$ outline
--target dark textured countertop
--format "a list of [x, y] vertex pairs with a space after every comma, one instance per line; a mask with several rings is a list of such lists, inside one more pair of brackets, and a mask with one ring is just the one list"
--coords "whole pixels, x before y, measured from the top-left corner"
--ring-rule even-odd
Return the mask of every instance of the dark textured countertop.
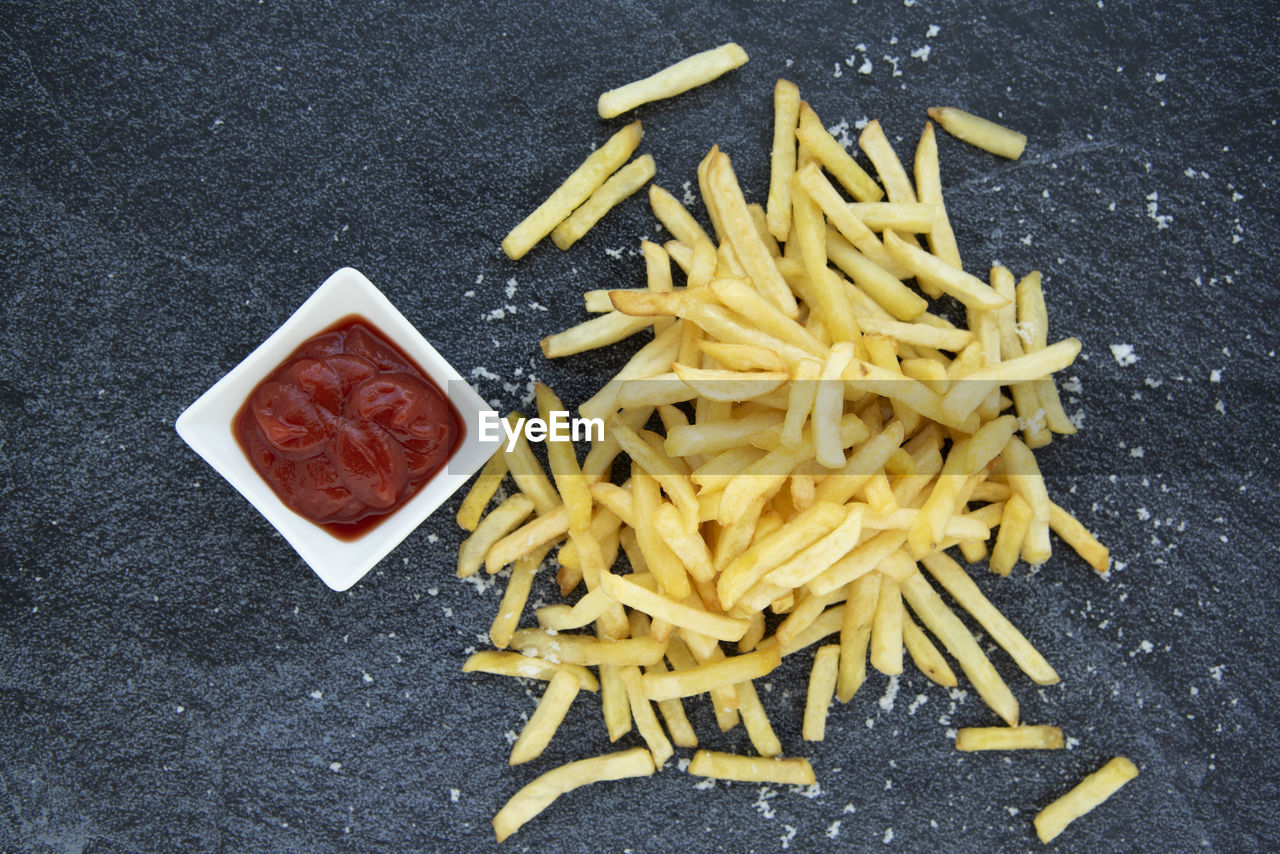
[[[977, 271], [997, 259], [1019, 272], [1043, 269], [1053, 334], [1084, 339], [1067, 406], [1085, 412], [1084, 429], [1040, 454], [1053, 493], [1111, 545], [1116, 570], [1102, 580], [1062, 545], [1040, 571], [976, 580], [1061, 672], [1061, 684], [1040, 690], [995, 654], [1029, 721], [1062, 724], [1072, 750], [1008, 755], [957, 754], [948, 728], [995, 721], [971, 690], [947, 694], [909, 667], [894, 690], [876, 673], [849, 705], [833, 707], [825, 743], [798, 739], [808, 656], [790, 658], [761, 695], [787, 752], [811, 757], [821, 789], [698, 782], [673, 768], [648, 780], [599, 785], [564, 798], [503, 846], [512, 851], [1040, 850], [1030, 823], [1037, 810], [1115, 754], [1131, 756], [1142, 775], [1050, 848], [1067, 851], [1253, 851], [1279, 848], [1280, 761], [1271, 743], [1280, 697], [1268, 663], [1280, 638], [1276, 583], [1278, 218], [1276, 4], [887, 2], [585, 5], [557, 0], [544, 4], [0, 4], [0, 324], [0, 851], [15, 852], [494, 850], [491, 815], [536, 772], [609, 748], [594, 696], [583, 695], [541, 760], [509, 770], [508, 742], [541, 691], [514, 681], [458, 672], [468, 650], [481, 647], [501, 589], [456, 581], [452, 564], [460, 538], [449, 503], [348, 594], [331, 593], [258, 514], [179, 440], [171, 425], [182, 409], [255, 347], [337, 267], [356, 266], [500, 409], [522, 405], [531, 377], [549, 381], [567, 401], [580, 401], [634, 345], [547, 364], [536, 340], [583, 318], [580, 291], [643, 281], [636, 239], [657, 234], [645, 203], [631, 199], [567, 254], [546, 243], [517, 264], [498, 251], [500, 237], [626, 117], [605, 123], [594, 114], [598, 92], [732, 38], [752, 61], [715, 84], [639, 110], [661, 184], [679, 194], [712, 142], [728, 150], [750, 197], [765, 196], [773, 80], [790, 77], [830, 127], [878, 117], [905, 157], [931, 104], [952, 104], [1002, 119], [1031, 136], [1025, 156], [1012, 164], [940, 136], [944, 185], [962, 253]], [[687, 703], [705, 746], [744, 750], [742, 730], [720, 737], [705, 703]], [[1130, 344], [1138, 361], [1121, 367], [1110, 345]]]

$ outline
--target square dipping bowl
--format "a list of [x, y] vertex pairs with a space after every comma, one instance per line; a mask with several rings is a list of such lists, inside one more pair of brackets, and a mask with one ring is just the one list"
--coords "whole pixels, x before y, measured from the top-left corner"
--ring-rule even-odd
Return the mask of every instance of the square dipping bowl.
[[[479, 441], [481, 415], [493, 410], [373, 284], [356, 269], [342, 268], [329, 277], [281, 327], [182, 413], [174, 425], [181, 438], [260, 511], [329, 587], [337, 592], [349, 589], [436, 510], [486, 462], [496, 446]], [[305, 342], [349, 315], [362, 315], [416, 362], [455, 406], [465, 432], [449, 461], [409, 500], [355, 540], [341, 539], [287, 507], [251, 464], [235, 437], [232, 421], [257, 385]]]

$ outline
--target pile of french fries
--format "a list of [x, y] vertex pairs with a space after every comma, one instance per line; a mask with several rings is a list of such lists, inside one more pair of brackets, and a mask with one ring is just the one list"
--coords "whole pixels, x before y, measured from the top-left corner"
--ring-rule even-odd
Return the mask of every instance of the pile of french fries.
[[[635, 728], [647, 746], [572, 763], [540, 776], [514, 796], [493, 822], [501, 841], [563, 793], [591, 781], [652, 774], [679, 748], [700, 745], [682, 703], [706, 696], [723, 732], [742, 724], [758, 757], [698, 750], [690, 773], [739, 780], [812, 784], [815, 772], [804, 757], [785, 758], [755, 686], [790, 655], [814, 648], [801, 732], [804, 740], [823, 740], [831, 700], [850, 701], [872, 667], [885, 674], [901, 674], [906, 657], [939, 686], [957, 686], [956, 665], [1005, 726], [960, 730], [958, 749], [1060, 748], [1063, 734], [1056, 727], [1020, 726], [1018, 701], [961, 617], [940, 598], [939, 585], [1035, 684], [1058, 682], [1054, 668], [989, 600], [948, 550], [1006, 576], [1019, 559], [1038, 565], [1050, 558], [1052, 529], [1100, 573], [1108, 569], [1108, 550], [1049, 496], [1032, 450], [1076, 429], [1062, 408], [1051, 375], [1071, 365], [1081, 346], [1073, 337], [1050, 344], [1041, 276], [994, 267], [985, 281], [964, 271], [943, 197], [933, 125], [926, 123], [908, 174], [878, 122], [869, 122], [858, 140], [879, 182], [833, 138], [792, 82], [778, 81], [767, 205], [748, 203], [727, 153], [713, 147], [696, 171], [711, 229], [707, 231], [669, 191], [650, 185], [652, 211], [674, 238], [664, 245], [643, 241], [647, 287], [587, 292], [586, 309], [597, 317], [542, 341], [550, 359], [605, 346], [647, 329], [654, 335], [578, 412], [608, 425], [581, 460], [570, 442], [547, 442], [550, 477], [523, 436], [488, 462], [458, 512], [458, 522], [472, 533], [459, 550], [458, 576], [512, 569], [490, 636], [496, 649], [472, 654], [463, 669], [544, 680], [547, 691], [511, 750], [512, 765], [539, 757], [581, 691], [597, 693], [611, 741]], [[536, 609], [536, 626], [520, 627], [534, 576], [556, 546], [556, 580], [565, 602]], [[929, 309], [948, 299], [959, 301], [966, 323], [960, 326]], [[550, 388], [537, 386], [539, 416], [565, 408]], [[516, 489], [486, 515], [485, 510], [508, 474]], [[621, 145], [601, 148], [625, 160], [639, 123]], [[627, 472], [614, 483], [615, 462]]]

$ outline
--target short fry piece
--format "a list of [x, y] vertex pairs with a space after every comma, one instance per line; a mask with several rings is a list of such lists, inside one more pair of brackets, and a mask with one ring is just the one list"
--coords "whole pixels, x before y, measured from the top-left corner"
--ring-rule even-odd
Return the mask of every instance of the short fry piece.
[[775, 86], [773, 98], [775, 115], [771, 162], [771, 173], [769, 193], [767, 199], [767, 222], [770, 233], [779, 241], [787, 241], [791, 218], [791, 180], [796, 164], [796, 133], [800, 104], [799, 88], [790, 81], [779, 79]]
[[820, 741], [824, 739], [827, 714], [836, 685], [838, 673], [838, 664], [841, 648], [837, 643], [820, 647], [815, 654], [808, 685], [802, 728], [802, 736], [803, 740]]
[[627, 160], [638, 145], [643, 134], [641, 122], [635, 121], [614, 134], [605, 144], [591, 154], [550, 197], [513, 229], [502, 242], [503, 251], [513, 260], [521, 258], [539, 241], [548, 234], [580, 205], [612, 174]]
[[927, 110], [928, 115], [950, 134], [968, 143], [991, 153], [1010, 159], [1018, 159], [1024, 150], [1027, 139], [1025, 135], [980, 117], [953, 107], [932, 107]]
[[542, 774], [525, 786], [510, 799], [493, 819], [497, 841], [501, 842], [553, 803], [559, 796], [589, 783], [652, 775], [655, 769], [651, 754], [644, 747], [627, 750], [572, 762]]
[[1062, 730], [1058, 726], [1036, 725], [1026, 725], [1015, 727], [972, 727], [958, 729], [955, 744], [956, 750], [967, 751], [1031, 749], [1062, 749], [1064, 745]]
[[1109, 566], [1109, 550], [1095, 538], [1093, 534], [1071, 514], [1055, 503], [1051, 503], [1050, 512], [1050, 527], [1099, 573], [1107, 573]]
[[730, 42], [713, 49], [690, 56], [648, 77], [608, 91], [601, 95], [598, 102], [598, 111], [601, 118], [612, 118], [646, 103], [671, 97], [709, 82], [747, 62], [749, 56], [738, 44]]
[[555, 663], [540, 658], [507, 651], [487, 650], [474, 653], [463, 663], [462, 672], [484, 672], [499, 675], [549, 681], [559, 672], [564, 671], [574, 675], [582, 689], [594, 692], [599, 691], [599, 681], [585, 666]]
[[721, 779], [749, 782], [766, 782], [804, 786], [814, 784], [816, 779], [809, 761], [802, 757], [782, 759], [774, 758], [752, 757], [715, 751], [698, 750], [687, 769], [690, 774]]
[[944, 687], [956, 687], [958, 683], [954, 673], [937, 648], [923, 631], [908, 615], [903, 613], [903, 643], [913, 662], [930, 680]]
[[1087, 813], [1107, 799], [1126, 783], [1138, 776], [1138, 768], [1126, 757], [1116, 757], [1094, 773], [1089, 775], [1070, 791], [1042, 810], [1033, 820], [1039, 839], [1046, 844], [1061, 833], [1069, 823]]
[[457, 573], [459, 578], [468, 577], [480, 569], [489, 550], [495, 543], [516, 528], [535, 509], [532, 500], [520, 492], [508, 498], [484, 518], [475, 529], [471, 536], [464, 540], [459, 549]]

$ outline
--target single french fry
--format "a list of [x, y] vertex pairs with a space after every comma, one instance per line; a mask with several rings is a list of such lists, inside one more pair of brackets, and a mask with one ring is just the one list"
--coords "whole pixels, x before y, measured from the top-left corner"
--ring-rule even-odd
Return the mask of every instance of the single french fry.
[[562, 250], [566, 250], [580, 239], [611, 209], [644, 186], [656, 174], [656, 165], [651, 155], [645, 153], [618, 170], [593, 192], [587, 200], [551, 231], [551, 235], [554, 243]]
[[717, 590], [721, 605], [725, 609], [731, 609], [738, 598], [766, 575], [792, 556], [820, 539], [845, 520], [846, 512], [842, 506], [824, 502], [816, 504], [759, 542], [751, 546], [723, 569], [717, 581]]
[[641, 672], [637, 666], [626, 666], [619, 669], [636, 727], [649, 749], [656, 769], [660, 770], [674, 751], [670, 741], [661, 726], [650, 702], [644, 695]]
[[695, 753], [687, 772], [699, 776], [747, 782], [765, 782], [803, 786], [812, 785], [817, 781], [809, 761], [803, 757], [787, 758], [752, 757], [704, 750]]
[[502, 248], [509, 258], [517, 261], [579, 206], [625, 162], [638, 145], [643, 134], [641, 122], [635, 121], [614, 134], [605, 144], [591, 154], [540, 206], [513, 229], [502, 241]]
[[493, 819], [497, 841], [501, 843], [518, 829], [553, 803], [559, 796], [589, 783], [652, 775], [655, 769], [651, 753], [642, 747], [572, 762], [542, 774], [525, 786], [510, 799]]
[[922, 196], [921, 202], [854, 202], [849, 204], [850, 209], [871, 231], [880, 232], [887, 228], [899, 233], [918, 233], [927, 234], [934, 228], [935, 222], [942, 211], [939, 203], [926, 203]]
[[482, 468], [458, 509], [456, 518], [459, 526], [468, 531], [474, 531], [479, 523], [486, 507], [498, 489], [507, 472], [507, 457], [499, 450], [494, 453]]
[[840, 652], [837, 695], [841, 702], [849, 702], [865, 680], [868, 648], [876, 606], [878, 601], [882, 576], [878, 573], [872, 572], [851, 581], [840, 630]]
[[943, 202], [936, 141], [932, 123], [927, 121], [916, 150], [914, 165], [915, 189], [920, 201], [937, 205], [936, 217], [927, 235], [930, 250], [936, 256], [957, 269], [963, 269], [953, 230]]
[[482, 672], [513, 677], [550, 681], [558, 672], [567, 672], [574, 676], [582, 690], [597, 692], [600, 686], [595, 676], [584, 666], [550, 662], [544, 659], [514, 652], [487, 650], [474, 653], [463, 663], [462, 672]]
[[522, 764], [540, 756], [563, 721], [573, 700], [577, 695], [580, 687], [577, 679], [570, 673], [562, 671], [552, 677], [537, 707], [521, 731], [513, 747], [509, 760], [510, 765]]
[[826, 131], [817, 115], [807, 103], [800, 104], [799, 125], [796, 135], [800, 143], [811, 152], [813, 157], [859, 202], [877, 202], [884, 196], [884, 192], [871, 176], [866, 173], [839, 143]]
[[543, 545], [515, 560], [506, 588], [489, 633], [491, 642], [500, 649], [508, 645], [526, 605], [534, 576], [537, 572], [549, 551], [549, 546]]
[[820, 647], [815, 654], [809, 680], [802, 726], [802, 739], [809, 741], [824, 741], [827, 714], [836, 685], [841, 647], [837, 643]]
[[1025, 148], [1027, 137], [1006, 127], [953, 107], [932, 107], [927, 110], [929, 116], [951, 135], [968, 143], [991, 153], [1010, 159], [1018, 159]]
[[1051, 503], [1050, 527], [1099, 573], [1107, 573], [1110, 564], [1109, 550], [1097, 540], [1091, 532], [1071, 514], [1055, 503]]
[[513, 634], [510, 645], [515, 650], [532, 652], [539, 657], [557, 659], [562, 662], [587, 666], [637, 664], [648, 665], [661, 658], [666, 645], [650, 637], [615, 640], [602, 640], [585, 635], [555, 634], [539, 629], [520, 629]]
[[814, 399], [811, 420], [816, 462], [828, 469], [842, 468], [846, 461], [841, 433], [841, 419], [843, 414], [844, 396], [843, 373], [854, 354], [854, 345], [846, 340], [832, 346], [824, 363], [818, 381], [818, 388]]
[[547, 516], [561, 506], [561, 499], [534, 454], [522, 429], [517, 429], [523, 417], [519, 412], [512, 412], [504, 419], [515, 429], [516, 439], [514, 445], [509, 449], [504, 445], [503, 453], [506, 458], [508, 469], [519, 490], [531, 499], [539, 516]]
[[613, 118], [646, 103], [671, 97], [705, 84], [746, 63], [748, 59], [746, 52], [736, 43], [730, 42], [688, 57], [661, 70], [650, 76], [608, 91], [601, 95], [598, 102], [598, 114], [605, 119]]
[[966, 751], [1036, 749], [1063, 749], [1064, 741], [1062, 730], [1058, 726], [1035, 725], [1024, 725], [1015, 727], [974, 727], [962, 728], [957, 731], [955, 746], [957, 750]]
[[1056, 800], [1036, 815], [1034, 823], [1040, 842], [1046, 843], [1054, 839], [1074, 820], [1089, 812], [1108, 798], [1126, 783], [1138, 776], [1138, 770], [1130, 760], [1124, 757], [1116, 757], [1094, 773], [1089, 775], [1070, 791]]
[[706, 663], [690, 669], [672, 671], [668, 673], [649, 673], [644, 676], [645, 695], [654, 700], [662, 700], [696, 695], [716, 688], [735, 685], [744, 681], [768, 675], [780, 662], [780, 651], [775, 647]]
[[749, 628], [749, 621], [711, 613], [675, 600], [662, 594], [649, 590], [625, 577], [606, 572], [602, 577], [603, 588], [616, 600], [627, 607], [635, 608], [655, 618], [661, 619], [674, 626], [685, 627], [717, 640], [738, 641]]
[[996, 542], [991, 554], [989, 564], [992, 571], [1000, 575], [1009, 575], [1022, 550], [1026, 535], [1032, 521], [1033, 514], [1031, 508], [1020, 495], [1015, 494], [1005, 505]]
[[757, 398], [779, 388], [791, 378], [785, 371], [735, 371], [695, 368], [675, 364], [675, 374], [700, 396], [712, 401], [737, 402]]
[[[877, 265], [898, 278], [912, 274], [909, 268], [890, 253], [870, 229], [856, 216], [836, 190], [818, 169], [816, 164], [811, 163], [796, 173], [795, 179], [796, 187], [802, 190], [819, 206], [829, 222], [846, 240]], [[806, 272], [812, 275], [806, 264]]]
[[936, 684], [949, 688], [956, 687], [958, 683], [954, 673], [938, 649], [918, 625], [906, 614], [904, 609], [902, 630], [903, 644], [917, 668]]
[[901, 343], [931, 347], [956, 352], [960, 352], [974, 342], [974, 334], [968, 330], [941, 328], [920, 323], [907, 323], [875, 317], [859, 316], [856, 321], [863, 332], [886, 335]]
[[700, 240], [709, 242], [708, 235], [680, 201], [663, 188], [656, 184], [650, 184], [649, 193], [650, 205], [656, 217], [675, 238], [686, 246], [695, 247]]
[[774, 108], [774, 123], [771, 159], [771, 173], [769, 193], [767, 199], [767, 220], [770, 233], [779, 241], [788, 240], [791, 218], [791, 180], [796, 164], [796, 134], [800, 105], [800, 94], [797, 86], [790, 81], [779, 79], [775, 86], [773, 98]]
[[885, 576], [881, 580], [879, 595], [873, 621], [870, 642], [870, 662], [877, 670], [888, 675], [901, 674], [903, 665], [903, 632], [904, 612], [899, 585], [893, 578]]
[[709, 163], [708, 180], [722, 224], [732, 246], [744, 269], [760, 292], [788, 317], [796, 317], [798, 310], [794, 296], [782, 276], [754, 226], [728, 156], [721, 152]]
[[[872, 307], [881, 309], [899, 321], [911, 321], [923, 314], [928, 306], [927, 301], [908, 287], [896, 276], [857, 249], [832, 225], [828, 225], [826, 231], [826, 255], [833, 264], [849, 276], [857, 287], [848, 294], [851, 300], [861, 294], [872, 299]], [[869, 311], [860, 311], [858, 316], [866, 316]]]
[[1008, 300], [998, 294], [987, 284], [973, 276], [948, 264], [939, 258], [917, 247], [909, 245], [890, 229], [883, 234], [885, 248], [894, 259], [916, 277], [920, 283], [928, 283], [958, 299], [968, 307], [978, 310], [994, 310], [1008, 304]]
[[[695, 580], [708, 583], [714, 578], [715, 570], [711, 554], [705, 541], [696, 528], [691, 530], [686, 525], [673, 505], [664, 502], [654, 516], [653, 527], [669, 548]], [[706, 633], [703, 629], [696, 629]]]
[[686, 571], [678, 556], [669, 547], [657, 527], [656, 521], [664, 504], [657, 481], [651, 476], [641, 471], [638, 465], [633, 465], [632, 488], [635, 527], [637, 542], [646, 564], [661, 588], [674, 599], [682, 600], [689, 595], [691, 589]]

